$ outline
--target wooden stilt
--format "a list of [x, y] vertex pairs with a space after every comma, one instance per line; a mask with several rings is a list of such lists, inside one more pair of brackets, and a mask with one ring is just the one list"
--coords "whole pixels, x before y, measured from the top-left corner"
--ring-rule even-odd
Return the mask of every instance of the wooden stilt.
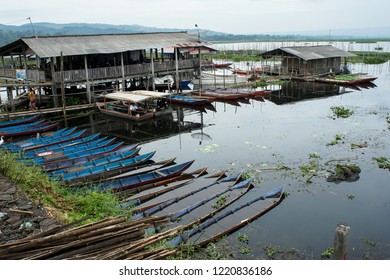
[[347, 240], [349, 232], [350, 227], [341, 224], [336, 228], [336, 232], [334, 242], [334, 249], [333, 258], [336, 260], [346, 260], [347, 258]]

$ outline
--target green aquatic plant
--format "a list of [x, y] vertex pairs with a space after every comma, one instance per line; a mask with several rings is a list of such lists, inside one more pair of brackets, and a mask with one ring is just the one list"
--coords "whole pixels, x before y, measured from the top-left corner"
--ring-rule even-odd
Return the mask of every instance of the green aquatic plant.
[[220, 196], [217, 200], [212, 206], [213, 208], [217, 209], [223, 206], [226, 202], [229, 196], [230, 195], [224, 195]]
[[374, 158], [378, 164], [378, 167], [382, 169], [386, 169], [390, 170], [390, 162], [387, 157], [377, 157], [379, 158]]
[[237, 238], [239, 242], [247, 244], [249, 243], [249, 238], [247, 234], [238, 233], [238, 234]]
[[[325, 145], [328, 145], [326, 146], [336, 145], [340, 143], [340, 141], [344, 140], [345, 137], [343, 135], [337, 134], [336, 134], [333, 140]], [[343, 141], [342, 143], [344, 143]]]
[[328, 248], [323, 252], [321, 254], [321, 259], [328, 259], [332, 256], [334, 252], [334, 248], [330, 247]]
[[333, 117], [336, 118], [347, 118], [353, 114], [355, 113], [351, 110], [342, 106], [334, 106], [329, 109], [331, 109], [333, 113]]
[[248, 255], [250, 252], [250, 247], [246, 246], [243, 246], [239, 248], [239, 250], [240, 254], [244, 255]]

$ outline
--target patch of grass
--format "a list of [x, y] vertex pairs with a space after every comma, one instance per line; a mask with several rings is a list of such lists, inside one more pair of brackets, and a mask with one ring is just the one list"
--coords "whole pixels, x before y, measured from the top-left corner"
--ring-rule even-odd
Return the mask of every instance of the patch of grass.
[[18, 155], [6, 153], [0, 150], [0, 172], [16, 184], [20, 190], [27, 194], [29, 198], [37, 203], [41, 203], [45, 208], [50, 209], [50, 211], [59, 221], [66, 222], [72, 222], [85, 217], [89, 217], [89, 222], [112, 216], [122, 215], [131, 216], [131, 210], [121, 210], [117, 208], [120, 202], [119, 198], [113, 193], [109, 192], [99, 192], [93, 191], [77, 192], [73, 192], [69, 189], [60, 185], [58, 181], [53, 181], [41, 170], [39, 166], [27, 166], [17, 160]]

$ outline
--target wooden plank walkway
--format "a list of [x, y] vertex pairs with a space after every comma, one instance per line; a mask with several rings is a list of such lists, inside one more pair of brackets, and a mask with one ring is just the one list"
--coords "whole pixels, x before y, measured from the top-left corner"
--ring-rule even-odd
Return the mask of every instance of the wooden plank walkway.
[[[34, 115], [42, 115], [54, 113], [59, 113], [63, 112], [63, 108], [61, 107], [57, 107], [59, 108], [39, 109], [41, 110], [30, 111], [10, 112], [4, 112], [0, 113], [0, 118], [5, 118], [10, 119], [20, 117], [24, 117]], [[73, 111], [89, 109], [93, 109], [95, 108], [95, 104], [84, 104], [82, 105], [67, 106], [66, 108], [66, 112]]]

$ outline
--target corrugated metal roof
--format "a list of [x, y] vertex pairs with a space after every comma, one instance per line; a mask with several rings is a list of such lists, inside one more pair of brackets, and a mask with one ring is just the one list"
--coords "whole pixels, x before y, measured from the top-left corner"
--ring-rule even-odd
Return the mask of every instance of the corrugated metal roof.
[[288, 47], [284, 47], [269, 51], [262, 54], [263, 57], [268, 57], [280, 55], [283, 53], [289, 54], [300, 58], [307, 61], [312, 60], [329, 58], [342, 57], [348, 57], [355, 56], [355, 54], [339, 49], [329, 45], [324, 46], [310, 46]]
[[20, 38], [29, 48], [29, 53], [34, 53], [40, 57], [58, 57], [62, 51], [64, 56], [77, 55], [119, 53], [134, 50], [170, 47], [190, 47], [190, 48], [202, 46], [213, 47], [208, 43], [203, 41], [199, 43], [197, 38], [191, 36], [185, 32], [169, 32], [165, 33], [152, 33], [130, 34], [95, 35], [60, 36], [52, 36], [33, 38]]

